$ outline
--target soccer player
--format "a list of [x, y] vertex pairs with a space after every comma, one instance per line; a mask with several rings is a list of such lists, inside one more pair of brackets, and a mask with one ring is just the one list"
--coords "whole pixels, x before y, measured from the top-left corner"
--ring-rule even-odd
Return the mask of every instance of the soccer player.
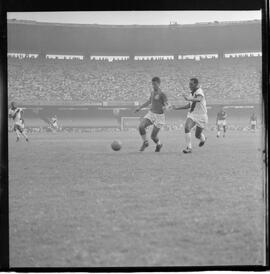
[[58, 130], [59, 129], [57, 117], [58, 116], [54, 115], [51, 120], [52, 129], [54, 130]]
[[143, 104], [138, 108], [134, 111], [139, 112], [143, 108], [148, 107], [146, 106], [151, 105], [150, 110], [142, 120], [139, 126], [139, 132], [143, 141], [140, 151], [144, 151], [149, 145], [146, 134], [146, 128], [153, 124], [153, 129], [151, 134], [151, 138], [156, 145], [155, 152], [160, 152], [163, 145], [162, 144], [158, 137], [158, 134], [160, 130], [165, 123], [165, 117], [164, 110], [169, 107], [167, 97], [165, 93], [161, 91], [160, 86], [161, 81], [159, 77], [154, 77], [152, 80], [152, 84], [153, 90], [151, 93], [150, 98]]
[[17, 107], [15, 102], [11, 102], [11, 106], [9, 110], [9, 118], [12, 118], [13, 120], [14, 126], [13, 124], [13, 129], [16, 133], [17, 136], [16, 141], [18, 142], [20, 138], [20, 134], [24, 136], [25, 140], [28, 142], [29, 140], [24, 128], [24, 121], [22, 117], [23, 113], [23, 109]]
[[226, 122], [227, 114], [224, 110], [224, 107], [221, 107], [221, 110], [218, 112], [216, 120], [217, 130], [217, 138], [221, 137], [220, 136], [221, 130], [221, 126], [223, 129], [223, 137], [225, 137], [226, 131]]
[[251, 129], [254, 133], [255, 132], [257, 123], [257, 118], [255, 112], [253, 112], [250, 118], [250, 123]]
[[199, 86], [199, 82], [197, 78], [191, 78], [189, 82], [189, 87], [191, 91], [190, 96], [183, 95], [184, 99], [189, 102], [187, 105], [178, 107], [176, 106], [172, 106], [172, 109], [177, 110], [185, 109], [189, 109], [189, 110], [185, 124], [185, 133], [186, 147], [183, 151], [183, 153], [192, 153], [191, 133], [191, 129], [196, 125], [195, 136], [200, 140], [199, 147], [201, 147], [205, 144], [206, 138], [203, 133], [203, 129], [204, 129], [208, 121], [206, 102], [205, 96], [203, 90]]

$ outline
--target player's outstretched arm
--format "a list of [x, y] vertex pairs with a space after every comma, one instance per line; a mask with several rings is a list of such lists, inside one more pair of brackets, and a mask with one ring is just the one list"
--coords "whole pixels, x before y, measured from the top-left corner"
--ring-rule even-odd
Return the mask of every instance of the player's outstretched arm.
[[150, 104], [150, 100], [147, 101], [135, 110], [135, 112], [139, 112], [141, 109], [146, 107]]
[[200, 95], [199, 95], [195, 98], [187, 96], [184, 94], [183, 95], [183, 96], [186, 101], [195, 102], [200, 102], [202, 100], [202, 96]]
[[178, 107], [174, 105], [172, 105], [172, 109], [175, 110], [189, 109], [190, 108], [190, 104], [188, 103], [187, 105], [183, 106], [178, 106]]

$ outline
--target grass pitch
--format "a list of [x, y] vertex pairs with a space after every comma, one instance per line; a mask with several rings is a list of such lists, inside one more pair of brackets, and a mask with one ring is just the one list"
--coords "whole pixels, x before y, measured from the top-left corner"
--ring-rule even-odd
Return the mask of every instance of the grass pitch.
[[[170, 132], [161, 131], [160, 136], [164, 144], [161, 153], [154, 153], [154, 143], [142, 153], [138, 152], [141, 142], [138, 132], [109, 132], [75, 133], [38, 133], [30, 135], [30, 144], [22, 140], [16, 144], [14, 135], [10, 135], [9, 142], [10, 263], [10, 267], [68, 267], [145, 266], [192, 266], [215, 265], [259, 265], [263, 263], [264, 218], [263, 183], [262, 141], [259, 133], [234, 131], [228, 133], [226, 138], [215, 138], [215, 132], [208, 132], [208, 139], [204, 147], [199, 149], [197, 140], [193, 137], [194, 153], [185, 155], [181, 152], [184, 147], [184, 133], [177, 130]], [[123, 142], [122, 150], [118, 152], [111, 151], [110, 144], [115, 138]]]

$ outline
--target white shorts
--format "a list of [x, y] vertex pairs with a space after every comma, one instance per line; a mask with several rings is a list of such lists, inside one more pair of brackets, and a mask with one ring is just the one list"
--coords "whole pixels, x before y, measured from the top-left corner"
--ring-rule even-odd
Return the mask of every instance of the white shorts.
[[143, 117], [151, 121], [153, 125], [157, 127], [158, 128], [160, 128], [165, 125], [165, 116], [164, 112], [163, 114], [158, 114], [154, 113], [151, 111], [150, 111]]
[[256, 126], [257, 122], [255, 121], [251, 121], [251, 125]]
[[24, 128], [24, 124], [19, 122], [15, 123], [13, 127], [14, 131], [19, 130], [21, 132], [23, 132]]
[[218, 120], [217, 123], [218, 126], [226, 126], [226, 120]]
[[52, 124], [54, 128], [58, 128], [58, 126], [57, 122], [53, 122]]
[[188, 113], [187, 118], [189, 118], [193, 121], [194, 121], [197, 126], [201, 128], [205, 128], [207, 123], [208, 123], [208, 116], [206, 115], [201, 115], [190, 113]]

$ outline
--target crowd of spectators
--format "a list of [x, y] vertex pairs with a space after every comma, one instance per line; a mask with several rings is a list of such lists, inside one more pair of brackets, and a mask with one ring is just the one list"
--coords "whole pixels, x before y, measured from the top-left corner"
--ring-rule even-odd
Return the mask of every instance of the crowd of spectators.
[[193, 60], [185, 60], [121, 61], [98, 61], [42, 59], [36, 58], [20, 58], [8, 57], [8, 91], [9, 101], [14, 100], [21, 103], [46, 104], [67, 103], [78, 103], [85, 104], [108, 101], [142, 102], [149, 97], [151, 89], [151, 80], [153, 76], [160, 76], [162, 83], [162, 90], [167, 93], [170, 100], [182, 100], [181, 93], [184, 91], [188, 92], [188, 80], [192, 77], [198, 77], [209, 103], [248, 102], [259, 102], [261, 91], [261, 57], [255, 57], [214, 59], [197, 61]]

